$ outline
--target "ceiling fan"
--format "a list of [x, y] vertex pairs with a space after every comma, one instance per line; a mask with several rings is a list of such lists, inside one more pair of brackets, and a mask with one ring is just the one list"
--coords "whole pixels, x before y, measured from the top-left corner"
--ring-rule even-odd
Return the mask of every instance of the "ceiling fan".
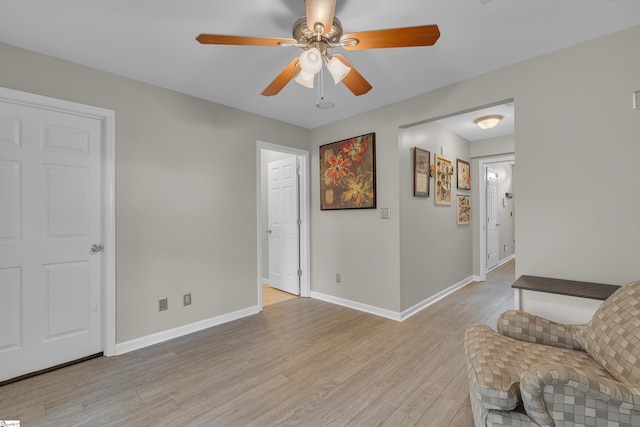
[[295, 77], [296, 82], [312, 89], [315, 76], [325, 64], [337, 84], [341, 82], [356, 96], [366, 94], [373, 87], [353, 66], [343, 55], [329, 53], [333, 49], [339, 47], [350, 50], [422, 46], [431, 46], [438, 40], [440, 33], [437, 25], [428, 25], [378, 30], [344, 34], [341, 22], [334, 16], [336, 0], [306, 0], [306, 16], [297, 20], [293, 27], [293, 38], [273, 38], [210, 34], [201, 34], [195, 39], [202, 44], [299, 47], [304, 50], [300, 57], [292, 60], [284, 69], [262, 92], [262, 96], [272, 96], [277, 94]]

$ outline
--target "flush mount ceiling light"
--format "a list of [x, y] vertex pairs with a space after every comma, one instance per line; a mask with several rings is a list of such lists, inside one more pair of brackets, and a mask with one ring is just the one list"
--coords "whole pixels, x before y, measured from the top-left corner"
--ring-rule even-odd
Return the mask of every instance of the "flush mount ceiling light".
[[503, 118], [503, 115], [489, 115], [478, 118], [473, 122], [482, 129], [491, 129], [498, 125]]

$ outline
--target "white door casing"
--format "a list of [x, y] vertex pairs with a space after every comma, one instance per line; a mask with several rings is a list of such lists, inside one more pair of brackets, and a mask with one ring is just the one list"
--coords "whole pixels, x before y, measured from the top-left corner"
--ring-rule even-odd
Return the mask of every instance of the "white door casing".
[[[113, 187], [104, 185], [114, 177], [105, 160], [106, 139], [113, 139], [113, 116], [108, 111], [1, 88], [0, 93], [0, 310], [3, 314], [3, 326], [0, 330], [0, 381], [12, 378], [101, 352], [112, 353], [115, 342], [114, 313], [104, 312], [105, 299], [112, 310], [114, 289], [105, 287], [107, 281], [114, 281], [111, 256], [107, 264], [100, 246], [113, 244], [113, 228], [106, 225], [113, 220], [112, 204], [104, 200], [113, 198]], [[109, 246], [109, 254], [114, 255], [114, 249]]]
[[268, 163], [268, 214], [269, 282], [271, 286], [296, 295], [300, 295], [300, 281], [298, 273], [300, 263], [299, 254], [299, 229], [298, 220], [299, 216], [298, 199], [298, 176], [297, 157], [293, 156], [285, 159]]
[[487, 168], [486, 180], [487, 216], [487, 263], [486, 268], [488, 270], [498, 265], [499, 261], [499, 226], [498, 173], [491, 169]]

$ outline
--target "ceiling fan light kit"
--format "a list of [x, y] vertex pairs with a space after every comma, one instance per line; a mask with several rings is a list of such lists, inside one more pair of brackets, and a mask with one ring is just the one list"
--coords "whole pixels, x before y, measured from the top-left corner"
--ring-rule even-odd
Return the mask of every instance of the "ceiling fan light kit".
[[304, 51], [300, 56], [299, 60], [302, 71], [311, 74], [315, 74], [321, 70], [322, 66], [322, 58], [319, 49], [314, 47]]
[[314, 85], [315, 73], [314, 74], [308, 73], [303, 70], [298, 75], [295, 79], [296, 82], [305, 87], [313, 89]]
[[337, 84], [341, 82], [351, 70], [351, 67], [347, 66], [343, 63], [336, 57], [332, 57], [327, 63], [327, 68], [332, 76], [334, 80], [335, 84]]
[[437, 25], [430, 25], [369, 31], [356, 33], [343, 34], [341, 21], [334, 15], [337, 0], [305, 0], [306, 8], [306, 16], [297, 20], [293, 27], [293, 39], [222, 35], [212, 34], [201, 34], [195, 39], [202, 44], [296, 47], [303, 49], [303, 53], [286, 67], [262, 92], [262, 96], [272, 96], [277, 94], [293, 79], [305, 87], [312, 88], [315, 75], [320, 71], [325, 63], [336, 84], [342, 82], [354, 95], [359, 96], [369, 92], [372, 86], [349, 62], [344, 56], [336, 54], [330, 56], [329, 50], [340, 47], [351, 50], [423, 46], [431, 46], [438, 40], [440, 33]]

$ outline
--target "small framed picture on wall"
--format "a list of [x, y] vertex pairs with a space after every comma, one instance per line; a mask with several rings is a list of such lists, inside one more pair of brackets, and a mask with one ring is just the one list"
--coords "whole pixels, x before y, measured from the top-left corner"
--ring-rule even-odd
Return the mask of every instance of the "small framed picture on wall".
[[470, 200], [471, 200], [469, 195], [457, 195], [457, 224], [470, 224], [471, 220], [471, 209]]
[[414, 166], [413, 170], [414, 176], [414, 197], [429, 197], [430, 181], [430, 152], [414, 146]]
[[434, 178], [434, 191], [435, 195], [434, 199], [435, 205], [452, 205], [452, 187], [453, 167], [452, 160], [447, 157], [436, 153], [434, 156], [435, 171]]
[[463, 160], [457, 158], [457, 188], [462, 189], [469, 190], [471, 185], [470, 164]]

